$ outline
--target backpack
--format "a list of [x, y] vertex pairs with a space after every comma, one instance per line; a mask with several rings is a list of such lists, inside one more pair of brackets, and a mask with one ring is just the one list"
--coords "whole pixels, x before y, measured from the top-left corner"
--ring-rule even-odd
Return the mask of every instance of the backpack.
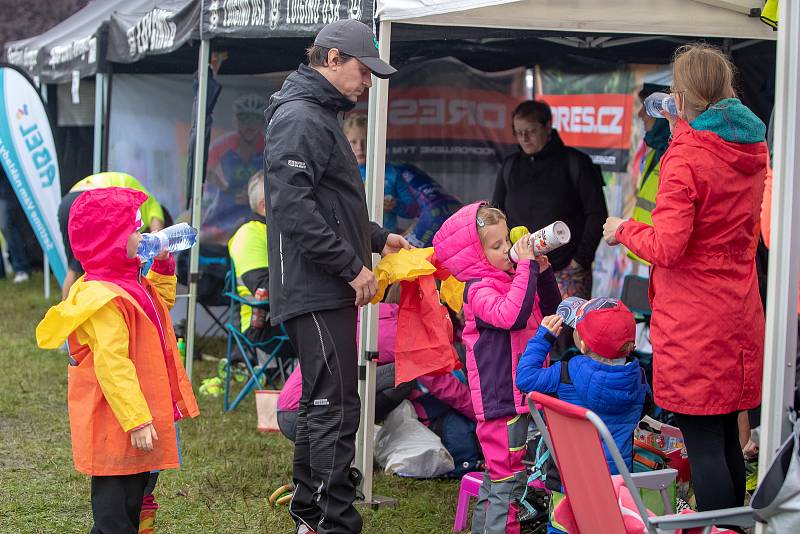
[[444, 476], [450, 478], [460, 478], [467, 473], [481, 470], [483, 460], [476, 434], [476, 423], [454, 410], [450, 409], [435, 420], [430, 428], [440, 437], [443, 444], [453, 457], [455, 468]]

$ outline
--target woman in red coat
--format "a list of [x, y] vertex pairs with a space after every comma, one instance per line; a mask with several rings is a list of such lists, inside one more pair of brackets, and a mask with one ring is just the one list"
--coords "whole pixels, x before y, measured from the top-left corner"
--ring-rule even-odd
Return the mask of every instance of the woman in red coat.
[[661, 162], [661, 173], [652, 226], [635, 221], [609, 217], [604, 228], [604, 237], [610, 245], [621, 244], [651, 263], [650, 299], [652, 308], [651, 335], [654, 357], [653, 387], [656, 404], [675, 413], [687, 447], [698, 508], [705, 511], [742, 505], [745, 492], [745, 470], [737, 432], [737, 413], [760, 404], [763, 358], [764, 318], [757, 285], [755, 255], [759, 232], [759, 218], [766, 168], [765, 125], [733, 95], [733, 66], [719, 49], [695, 43], [678, 49], [673, 64], [674, 96], [679, 116], [669, 116], [673, 139]]

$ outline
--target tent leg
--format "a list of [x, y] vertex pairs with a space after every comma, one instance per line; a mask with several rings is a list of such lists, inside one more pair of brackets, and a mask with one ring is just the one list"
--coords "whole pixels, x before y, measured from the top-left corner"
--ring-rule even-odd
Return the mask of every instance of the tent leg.
[[[191, 226], [199, 229], [201, 221], [201, 202], [204, 171], [204, 155], [207, 88], [208, 76], [208, 67], [210, 52], [210, 43], [208, 39], [203, 39], [200, 44], [198, 64], [198, 78], [199, 82], [196, 115], [197, 119], [194, 158], [191, 210]], [[186, 357], [185, 362], [187, 374], [191, 381], [195, 343], [198, 268], [199, 264], [199, 245], [191, 247], [190, 258], [189, 281], [189, 296], [187, 316], [186, 341]]]
[[104, 118], [104, 81], [105, 75], [98, 72], [95, 76], [95, 99], [94, 130], [93, 167], [93, 174], [101, 173], [103, 142]]
[[[797, 89], [800, 82], [800, 5], [796, 2], [780, 2], [780, 28], [778, 32], [776, 70], [774, 173], [772, 202], [771, 239], [768, 284], [759, 465], [759, 483], [763, 479], [778, 447], [789, 434], [787, 411], [792, 409], [797, 335], [798, 269], [800, 265], [800, 232], [796, 231], [800, 223], [800, 185], [797, 178], [800, 167], [800, 154], [795, 149], [798, 139], [797, 131], [800, 118]], [[764, 526], [757, 523], [756, 532], [764, 532]]]
[[[375, 400], [376, 361], [367, 357], [368, 353], [377, 355], [378, 321], [378, 306], [370, 305], [361, 309], [362, 326], [360, 334], [359, 353], [359, 392], [362, 404], [361, 415], [361, 422], [357, 436], [356, 465], [363, 474], [362, 491], [364, 495], [364, 504], [374, 507], [397, 505], [393, 499], [380, 498], [373, 495], [374, 422]], [[382, 80], [373, 76], [373, 86], [369, 93], [368, 149], [366, 191], [370, 216], [372, 220], [380, 223], [383, 219], [383, 205], [386, 143], [386, 113], [388, 102], [388, 80]], [[380, 22], [379, 47], [381, 58], [388, 61], [390, 54], [391, 26], [389, 22]]]
[[48, 301], [50, 298], [51, 291], [50, 276], [50, 271], [49, 260], [46, 253], [43, 256], [43, 263], [44, 285], [44, 298]]

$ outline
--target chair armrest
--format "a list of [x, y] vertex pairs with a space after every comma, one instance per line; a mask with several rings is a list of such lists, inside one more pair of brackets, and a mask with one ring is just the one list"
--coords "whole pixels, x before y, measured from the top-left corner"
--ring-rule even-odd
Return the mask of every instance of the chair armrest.
[[667, 487], [675, 481], [678, 471], [674, 469], [662, 469], [653, 471], [638, 473], [632, 473], [631, 476], [634, 483], [638, 489], [660, 490]]
[[225, 292], [224, 295], [237, 302], [241, 304], [247, 305], [256, 308], [269, 308], [269, 300], [257, 300], [253, 297], [243, 297], [237, 294], [230, 292]]
[[656, 527], [670, 532], [676, 529], [681, 529], [701, 527], [711, 525], [733, 525], [741, 527], [752, 527], [755, 523], [752, 507], [747, 506], [686, 514], [676, 514], [649, 518], [649, 522]]

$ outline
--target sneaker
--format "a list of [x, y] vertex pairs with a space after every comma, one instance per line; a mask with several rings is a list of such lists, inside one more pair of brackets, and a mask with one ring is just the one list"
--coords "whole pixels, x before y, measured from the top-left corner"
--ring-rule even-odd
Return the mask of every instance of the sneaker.
[[26, 272], [17, 272], [13, 280], [13, 283], [17, 284], [19, 283], [23, 283], [29, 281], [30, 277], [28, 273]]
[[308, 526], [303, 523], [300, 523], [297, 528], [296, 533], [297, 534], [317, 534], [317, 532], [313, 530], [311, 530]]

